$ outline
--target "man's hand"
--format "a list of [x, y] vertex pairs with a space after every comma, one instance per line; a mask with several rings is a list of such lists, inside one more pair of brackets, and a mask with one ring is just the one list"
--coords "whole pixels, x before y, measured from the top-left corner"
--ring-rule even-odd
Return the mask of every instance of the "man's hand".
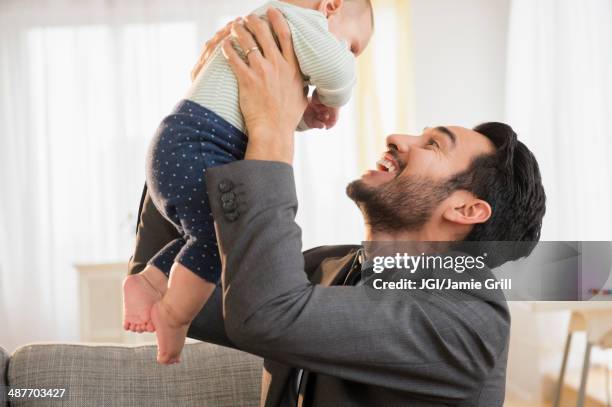
[[214, 36], [210, 40], [205, 43], [203, 47], [198, 61], [194, 67], [191, 72], [191, 77], [192, 81], [193, 81], [219, 45], [222, 41], [230, 35], [231, 29], [232, 24], [241, 20], [240, 16], [234, 20], [227, 23], [225, 27], [216, 32]]
[[320, 102], [316, 89], [312, 97], [309, 102], [303, 116], [304, 121], [308, 126], [310, 128], [329, 129], [335, 125], [339, 116], [339, 108], [329, 107]]
[[223, 51], [238, 80], [240, 105], [249, 136], [245, 159], [279, 161], [291, 164], [293, 159], [293, 133], [306, 108], [307, 100], [304, 94], [302, 77], [294, 52], [289, 27], [281, 13], [277, 9], [271, 8], [267, 12], [267, 17], [279, 41], [280, 51], [274, 39], [269, 25], [262, 19], [254, 15], [247, 16], [244, 20], [244, 26], [239, 23], [232, 23], [231, 35], [237, 39], [239, 44], [247, 55], [247, 64], [236, 52], [228, 38], [223, 43]]

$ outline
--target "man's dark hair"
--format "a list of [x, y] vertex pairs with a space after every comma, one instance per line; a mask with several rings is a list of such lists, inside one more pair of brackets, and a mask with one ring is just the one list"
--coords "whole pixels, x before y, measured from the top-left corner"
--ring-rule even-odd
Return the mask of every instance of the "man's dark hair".
[[465, 189], [489, 203], [492, 209], [492, 215], [488, 221], [475, 225], [471, 232], [466, 236], [465, 241], [491, 242], [526, 242], [522, 244], [497, 243], [494, 250], [499, 258], [491, 260], [489, 266], [494, 267], [505, 262], [529, 255], [539, 239], [544, 215], [546, 198], [537, 161], [529, 149], [517, 139], [517, 135], [511, 127], [506, 124], [497, 122], [488, 122], [476, 126], [473, 130], [487, 137], [495, 146], [495, 153], [482, 155], [474, 159], [469, 169], [450, 180], [448, 186], [450, 190]]

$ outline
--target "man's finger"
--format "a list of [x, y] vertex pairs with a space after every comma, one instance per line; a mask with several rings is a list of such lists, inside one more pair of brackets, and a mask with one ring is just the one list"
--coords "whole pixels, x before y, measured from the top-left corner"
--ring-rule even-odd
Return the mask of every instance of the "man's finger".
[[282, 53], [286, 61], [289, 61], [295, 59], [292, 40], [291, 39], [291, 33], [287, 21], [278, 9], [271, 7], [267, 11], [267, 16], [274, 32], [278, 38]]
[[247, 57], [248, 62], [252, 65], [256, 65], [261, 64], [263, 57], [260, 49], [252, 35], [242, 24], [238, 23], [234, 23], [231, 30], [232, 36], [236, 38], [238, 42], [244, 53]]
[[266, 22], [257, 15], [251, 14], [245, 18], [245, 24], [249, 31], [253, 33], [257, 42], [260, 46], [266, 59], [269, 59], [275, 56], [279, 51], [269, 26]]
[[235, 75], [239, 83], [243, 82], [248, 76], [250, 73], [249, 68], [246, 64], [234, 49], [230, 39], [229, 38], [224, 40], [222, 47], [223, 54], [227, 60]]

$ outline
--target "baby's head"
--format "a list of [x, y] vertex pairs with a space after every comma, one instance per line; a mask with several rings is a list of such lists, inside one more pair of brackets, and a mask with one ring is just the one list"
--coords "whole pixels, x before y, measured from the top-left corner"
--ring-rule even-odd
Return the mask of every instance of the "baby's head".
[[316, 9], [327, 17], [330, 32], [339, 39], [347, 41], [353, 54], [357, 56], [365, 49], [372, 35], [374, 22], [372, 5], [370, 0], [300, 0], [292, 1], [308, 8]]

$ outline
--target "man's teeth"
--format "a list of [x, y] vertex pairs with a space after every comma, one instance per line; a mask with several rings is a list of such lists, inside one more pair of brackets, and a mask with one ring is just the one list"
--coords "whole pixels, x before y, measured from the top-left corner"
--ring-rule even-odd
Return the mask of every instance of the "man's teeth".
[[376, 163], [383, 167], [389, 172], [395, 172], [396, 170], [396, 168], [394, 164], [390, 161], [384, 158], [382, 158]]

